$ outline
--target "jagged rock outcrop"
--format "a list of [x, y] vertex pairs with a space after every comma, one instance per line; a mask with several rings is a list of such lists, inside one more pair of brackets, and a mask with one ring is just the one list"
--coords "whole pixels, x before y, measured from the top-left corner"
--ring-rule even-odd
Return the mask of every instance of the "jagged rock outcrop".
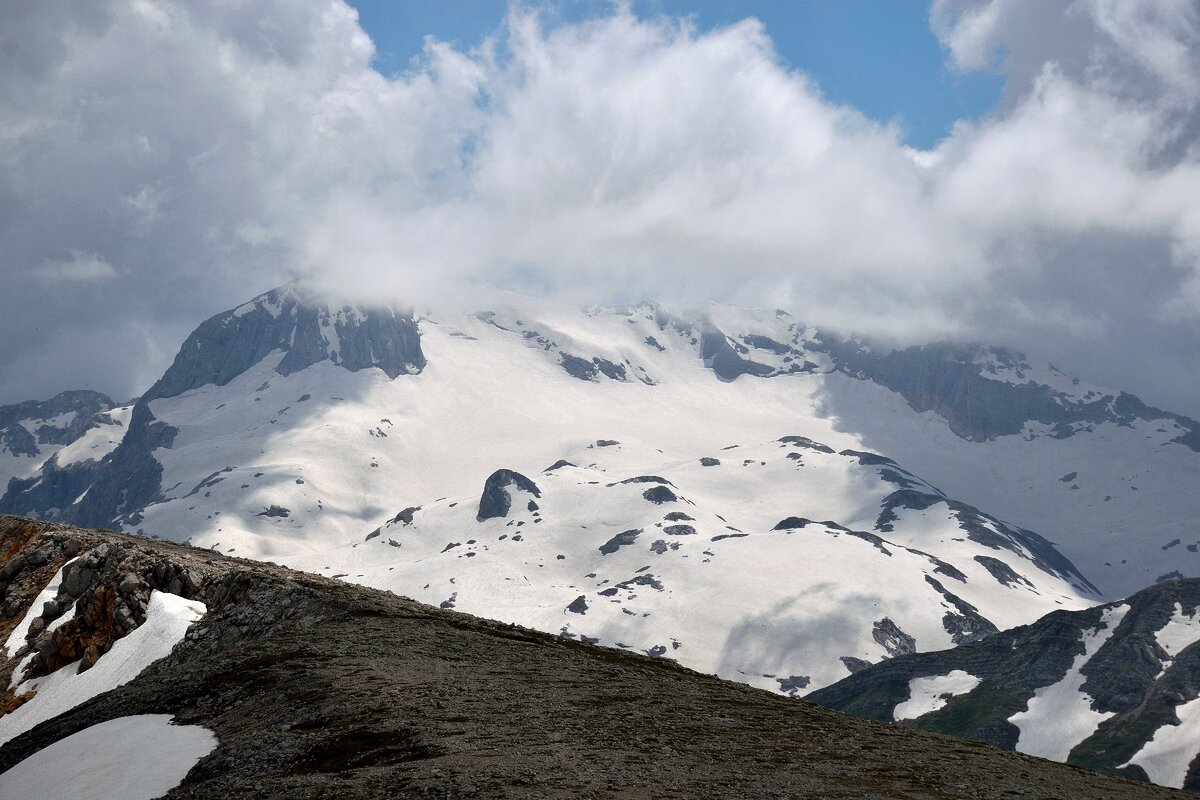
[[477, 520], [482, 521], [487, 519], [507, 517], [512, 503], [512, 497], [508, 487], [513, 486], [536, 497], [541, 497], [540, 490], [534, 482], [522, 474], [506, 469], [501, 469], [492, 473], [485, 482], [479, 505]]

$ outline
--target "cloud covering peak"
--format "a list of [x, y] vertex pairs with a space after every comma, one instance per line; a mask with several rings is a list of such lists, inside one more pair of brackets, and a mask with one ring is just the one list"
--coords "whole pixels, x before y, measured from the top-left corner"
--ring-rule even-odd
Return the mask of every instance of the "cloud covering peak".
[[567, 24], [537, 10], [515, 5], [493, 37], [466, 51], [432, 39], [408, 72], [385, 77], [372, 68], [373, 44], [342, 0], [197, 4], [166, 0], [58, 0], [18, 6], [0, 37], [0, 236], [5, 254], [0, 292], [23, 300], [0, 320], [0, 403], [87, 384], [121, 396], [146, 388], [196, 321], [298, 275], [343, 293], [435, 303], [461, 280], [594, 302], [655, 298], [683, 303], [707, 299], [785, 307], [811, 322], [907, 342], [946, 336], [1021, 346], [1087, 378], [1136, 391], [1151, 402], [1200, 416], [1200, 112], [1200, 25], [1195, 4], [1184, 0], [1077, 0], [1065, 6], [1026, 0], [937, 0], [930, 21], [949, 51], [950, 69], [998, 69], [1009, 80], [1003, 104], [984, 120], [962, 123], [931, 152], [905, 147], [898, 129], [827, 101], [811, 79], [780, 61], [763, 26], [753, 19], [706, 32], [679, 18], [640, 18], [622, 5], [608, 15]]

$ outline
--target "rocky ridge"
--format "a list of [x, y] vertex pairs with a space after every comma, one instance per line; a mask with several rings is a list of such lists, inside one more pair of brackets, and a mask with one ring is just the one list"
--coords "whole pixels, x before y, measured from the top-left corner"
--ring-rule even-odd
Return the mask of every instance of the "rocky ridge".
[[[208, 609], [170, 653], [122, 685], [36, 726], [0, 747], [0, 774], [54, 742], [108, 720], [143, 714], [170, 714], [177, 724], [202, 726], [215, 732], [218, 743], [166, 797], [239, 797], [666, 797], [993, 798], [1012, 797], [1167, 798], [1176, 793], [968, 742], [872, 722], [701, 675], [663, 661], [625, 654], [422, 605], [390, 594], [159, 541], [0, 517], [0, 633], [9, 632], [50, 578], [72, 558], [50, 614], [73, 603], [77, 619], [90, 615], [98, 630], [124, 631], [120, 608], [129, 610], [134, 626], [144, 587], [194, 594]], [[60, 625], [56, 652], [84, 629]], [[40, 650], [45, 635], [31, 630], [27, 644]], [[102, 595], [122, 598], [121, 603], [91, 603]], [[129, 753], [128, 768], [138, 769], [137, 753]]]

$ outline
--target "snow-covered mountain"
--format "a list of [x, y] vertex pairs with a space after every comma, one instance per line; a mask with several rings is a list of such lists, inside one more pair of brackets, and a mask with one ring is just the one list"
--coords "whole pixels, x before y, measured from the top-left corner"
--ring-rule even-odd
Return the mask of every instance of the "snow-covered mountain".
[[[1200, 511], [1200, 423], [1143, 406], [1135, 397], [1080, 384], [1045, 365], [1003, 349], [941, 345], [887, 352], [808, 328], [785, 313], [713, 306], [692, 314], [673, 314], [655, 305], [580, 310], [503, 294], [472, 314], [330, 305], [294, 284], [268, 293], [200, 325], [161, 379], [128, 411], [128, 431], [67, 505], [38, 499], [64, 469], [49, 460], [7, 488], [0, 509], [189, 540], [192, 544], [361, 582], [480, 614], [674, 658], [688, 665], [788, 693], [810, 690], [893, 654], [943, 648], [1065, 608], [1078, 609], [1173, 574], [1200, 575], [1194, 519]], [[485, 513], [480, 496], [504, 503], [506, 515]]]
[[133, 405], [118, 407], [105, 395], [91, 391], [67, 391], [47, 401], [31, 401], [0, 407], [0, 485], [6, 485], [12, 500], [7, 507], [14, 513], [37, 513], [53, 517], [70, 506], [91, 485], [100, 461], [119, 444], [125, 433]]
[[1200, 579], [1165, 581], [1119, 602], [1082, 611], [1058, 611], [1037, 622], [944, 652], [909, 655], [874, 666], [808, 696], [812, 700], [836, 709], [914, 727], [978, 739], [1047, 758], [1118, 773], [1167, 786], [1200, 789]]

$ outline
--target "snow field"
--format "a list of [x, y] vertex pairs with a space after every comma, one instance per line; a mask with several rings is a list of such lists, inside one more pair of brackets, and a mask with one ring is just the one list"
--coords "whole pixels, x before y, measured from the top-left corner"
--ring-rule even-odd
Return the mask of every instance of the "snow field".
[[161, 796], [179, 784], [195, 764], [218, 746], [216, 736], [204, 727], [172, 725], [170, 715], [149, 714], [122, 717], [99, 723], [49, 745], [0, 774], [0, 797], [27, 800], [146, 800]]

